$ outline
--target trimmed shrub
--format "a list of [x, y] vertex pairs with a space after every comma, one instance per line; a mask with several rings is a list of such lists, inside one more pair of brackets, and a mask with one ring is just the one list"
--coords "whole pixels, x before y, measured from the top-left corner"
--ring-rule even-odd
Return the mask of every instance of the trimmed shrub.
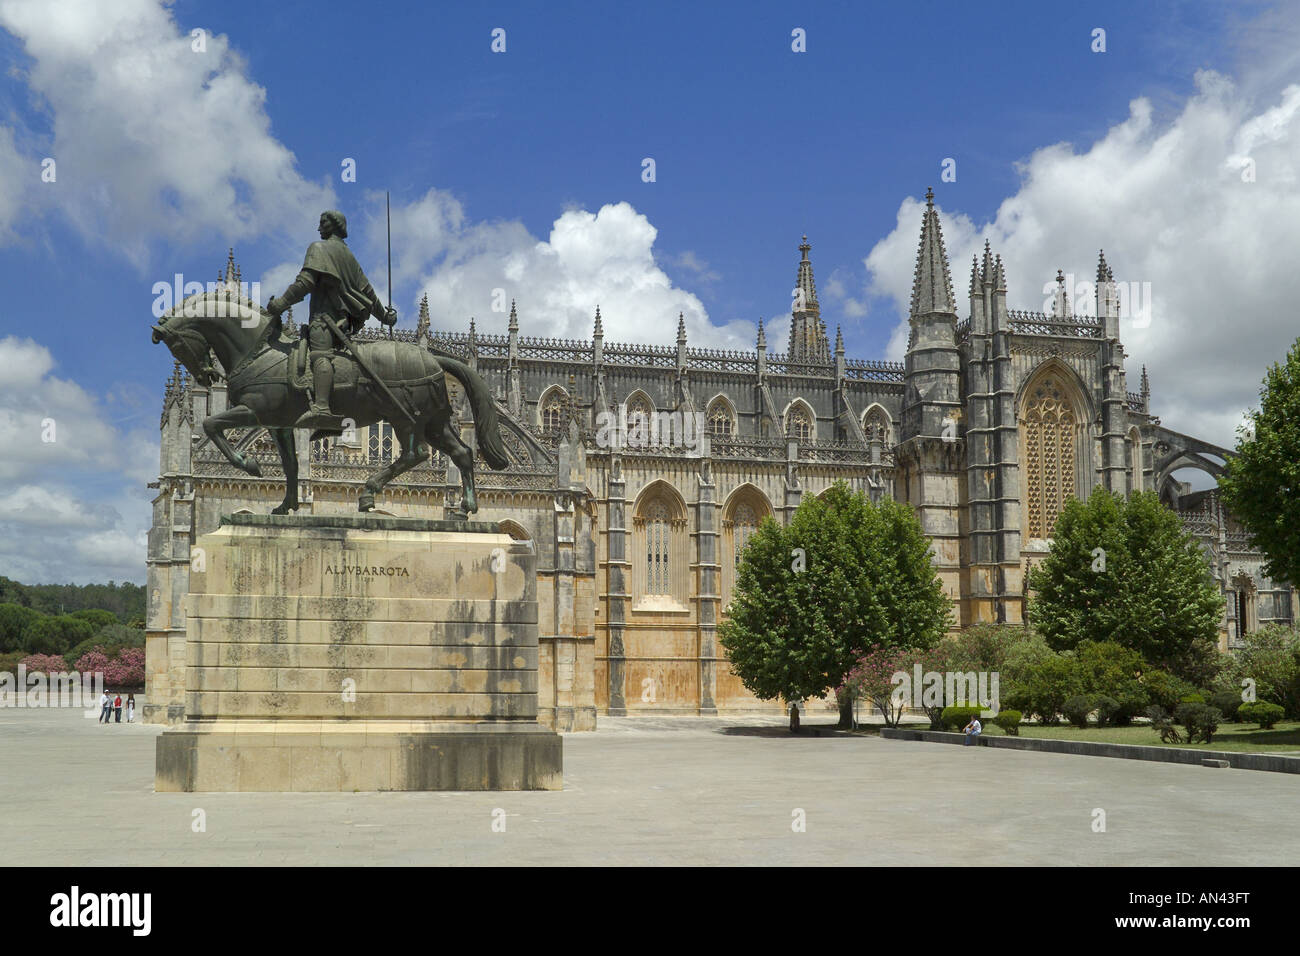
[[1239, 710], [1243, 703], [1240, 692], [1232, 691], [1220, 691], [1211, 695], [1209, 701], [1210, 705], [1217, 708], [1222, 712], [1225, 719], [1234, 722], [1240, 722]]
[[1159, 707], [1166, 711], [1172, 712], [1185, 696], [1195, 693], [1195, 689], [1191, 684], [1165, 671], [1154, 670], [1144, 673], [1141, 680], [1148, 694], [1151, 704]]
[[971, 718], [982, 715], [983, 708], [978, 706], [950, 706], [944, 708], [941, 719], [944, 727], [948, 729], [959, 730], [967, 725]]
[[1104, 694], [1095, 698], [1093, 702], [1097, 712], [1097, 720], [1098, 726], [1120, 726], [1129, 722], [1129, 718], [1119, 701], [1112, 697]]
[[1048, 652], [1049, 656], [1037, 658], [1031, 663], [1025, 665], [1010, 682], [1010, 688], [1002, 694], [1002, 701], [1009, 707], [1020, 710], [1024, 713], [1037, 715], [1045, 725], [1053, 725], [1058, 723], [1064, 702], [1082, 691], [1078, 684], [1072, 659]]
[[1261, 729], [1272, 729], [1278, 720], [1282, 719], [1285, 712], [1282, 706], [1266, 701], [1259, 701], [1240, 705], [1237, 712], [1240, 719], [1257, 723]]
[[1188, 701], [1179, 705], [1175, 712], [1175, 720], [1185, 729], [1188, 743], [1194, 743], [1200, 740], [1209, 744], [1222, 719], [1221, 711], [1202, 702]]
[[1022, 713], [1017, 710], [1002, 710], [993, 718], [993, 722], [1009, 736], [1018, 736], [1018, 728], [1022, 719]]
[[1075, 695], [1064, 702], [1061, 708], [1062, 713], [1073, 726], [1080, 728], [1088, 728], [1088, 716], [1093, 708], [1090, 701], [1082, 695]]

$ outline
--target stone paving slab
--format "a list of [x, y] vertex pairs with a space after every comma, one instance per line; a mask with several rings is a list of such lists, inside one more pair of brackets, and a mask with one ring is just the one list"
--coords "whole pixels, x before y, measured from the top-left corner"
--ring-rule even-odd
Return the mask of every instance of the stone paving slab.
[[[155, 725], [100, 724], [76, 710], [0, 710], [0, 838], [5, 864], [178, 865], [772, 864], [777, 865], [1292, 865], [1300, 855], [1300, 778], [1288, 775], [841, 736], [791, 737], [782, 717], [704, 718], [600, 718], [598, 732], [566, 735], [564, 791], [531, 793], [157, 794], [153, 792]], [[1107, 833], [1092, 832], [1093, 809], [1106, 810]], [[794, 810], [804, 811], [807, 832], [792, 832]], [[196, 808], [204, 811], [207, 832], [191, 831]], [[492, 832], [496, 810], [504, 811], [506, 833]]]

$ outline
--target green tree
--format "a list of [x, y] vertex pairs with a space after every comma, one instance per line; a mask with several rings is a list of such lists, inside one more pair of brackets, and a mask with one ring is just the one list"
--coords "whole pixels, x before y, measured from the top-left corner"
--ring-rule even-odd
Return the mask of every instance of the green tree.
[[[859, 658], [875, 645], [909, 648], [934, 646], [950, 624], [950, 604], [933, 569], [929, 543], [909, 508], [889, 500], [877, 506], [839, 482], [822, 497], [805, 497], [786, 528], [766, 519], [747, 544], [738, 572], [735, 594], [719, 633], [733, 670], [749, 690], [762, 699], [782, 698], [791, 703], [818, 697], [840, 684]], [[840, 721], [845, 726], [851, 719], [852, 695], [842, 693]]]
[[1086, 502], [1069, 501], [1057, 521], [1048, 558], [1030, 573], [1029, 621], [1054, 650], [1071, 650], [1083, 641], [1113, 641], [1138, 652], [1148, 663], [1203, 686], [1210, 682], [1221, 663], [1215, 649], [1223, 600], [1196, 538], [1185, 531], [1176, 513], [1165, 507], [1152, 492], [1134, 494], [1128, 501], [1099, 487]]
[[79, 642], [85, 640], [94, 634], [93, 626], [87, 621], [68, 615], [42, 615], [35, 619], [25, 630], [23, 640], [24, 648], [28, 653], [39, 654], [61, 654]]
[[1247, 687], [1253, 687], [1256, 699], [1273, 703], [1283, 707], [1287, 716], [1293, 718], [1300, 717], [1300, 631], [1271, 623], [1257, 631], [1248, 633], [1242, 637], [1243, 646], [1235, 650], [1232, 671], [1234, 690], [1240, 692]]
[[23, 641], [25, 631], [41, 615], [30, 608], [17, 603], [0, 603], [0, 653], [16, 652], [24, 649]]
[[1290, 349], [1284, 363], [1271, 365], [1260, 391], [1261, 408], [1250, 413], [1250, 421], [1238, 429], [1237, 457], [1228, 460], [1219, 484], [1225, 505], [1252, 535], [1253, 544], [1267, 556], [1264, 572], [1275, 581], [1300, 582], [1300, 339]]
[[1071, 663], [1079, 691], [1094, 701], [1102, 695], [1111, 698], [1116, 705], [1112, 718], [1117, 725], [1126, 725], [1136, 716], [1142, 714], [1151, 702], [1150, 695], [1143, 682], [1145, 674], [1152, 670], [1137, 651], [1114, 642], [1099, 643], [1089, 641], [1078, 644]]
[[95, 633], [110, 625], [121, 625], [118, 616], [111, 611], [97, 608], [79, 610], [72, 612], [71, 616], [77, 619], [87, 621], [92, 627]]

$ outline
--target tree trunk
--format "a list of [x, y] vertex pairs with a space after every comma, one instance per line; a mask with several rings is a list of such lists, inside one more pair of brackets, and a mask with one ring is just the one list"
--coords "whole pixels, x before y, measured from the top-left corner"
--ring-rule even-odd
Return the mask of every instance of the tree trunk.
[[841, 695], [837, 694], [837, 701], [839, 709], [839, 721], [837, 725], [837, 729], [852, 729], [853, 725], [853, 711], [854, 699], [851, 694], [845, 694]]

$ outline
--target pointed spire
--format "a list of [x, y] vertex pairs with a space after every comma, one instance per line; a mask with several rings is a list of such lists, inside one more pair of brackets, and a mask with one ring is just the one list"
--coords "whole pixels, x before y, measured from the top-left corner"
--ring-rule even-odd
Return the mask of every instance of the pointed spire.
[[684, 320], [684, 314], [679, 311], [679, 320], [677, 330], [677, 342], [684, 345], [687, 340]]
[[1058, 318], [1067, 318], [1071, 313], [1069, 298], [1066, 288], [1066, 282], [1063, 270], [1058, 268], [1056, 279], [1056, 290], [1053, 303], [1053, 315]]
[[837, 327], [837, 333], [835, 343], [835, 353], [838, 355], [844, 355], [844, 346], [841, 328], [838, 324]]
[[994, 287], [995, 291], [1006, 292], [1006, 281], [1003, 263], [999, 254], [995, 257], [994, 274]]
[[758, 321], [757, 338], [757, 347], [761, 349], [766, 349], [766, 340], [762, 316], [761, 315]]
[[515, 301], [513, 298], [509, 315], [508, 331], [513, 332], [517, 332], [519, 328]]
[[224, 275], [224, 280], [226, 284], [230, 283], [233, 277], [235, 270], [235, 262], [233, 254], [233, 247], [229, 247], [228, 254], [228, 258]]
[[974, 297], [981, 288], [982, 281], [979, 269], [978, 256], [972, 255], [972, 269], [970, 279], [969, 294]]
[[603, 337], [603, 324], [599, 304], [596, 308], [594, 323], [594, 337]]
[[1109, 268], [1106, 262], [1104, 254], [1104, 250], [1099, 250], [1099, 257], [1097, 273], [1097, 283], [1100, 285], [1108, 280], [1109, 276]]
[[429, 331], [431, 322], [430, 317], [428, 296], [426, 291], [422, 296], [419, 307], [416, 331], [417, 338], [425, 337]]
[[1144, 363], [1141, 373], [1140, 386], [1141, 394], [1145, 397], [1150, 395], [1150, 386], [1147, 369]]
[[790, 342], [788, 352], [792, 361], [820, 361], [828, 358], [829, 345], [826, 339], [825, 326], [821, 320], [812, 265], [809, 255], [811, 247], [805, 234], [799, 246], [800, 260], [798, 265], [792, 310]]
[[983, 258], [981, 270], [981, 279], [984, 283], [993, 281], [995, 268], [989, 240], [985, 239]]
[[473, 344], [476, 340], [476, 331], [475, 318], [471, 316], [469, 327], [469, 341]]
[[927, 188], [927, 204], [924, 212], [915, 273], [910, 313], [913, 318], [932, 313], [956, 314], [948, 264], [939, 218], [933, 203], [933, 191]]
[[811, 247], [805, 234], [802, 239], [799, 249], [801, 256], [797, 272], [796, 287], [801, 292], [805, 310], [813, 312], [818, 311], [818, 303], [812, 266], [809, 256]]

